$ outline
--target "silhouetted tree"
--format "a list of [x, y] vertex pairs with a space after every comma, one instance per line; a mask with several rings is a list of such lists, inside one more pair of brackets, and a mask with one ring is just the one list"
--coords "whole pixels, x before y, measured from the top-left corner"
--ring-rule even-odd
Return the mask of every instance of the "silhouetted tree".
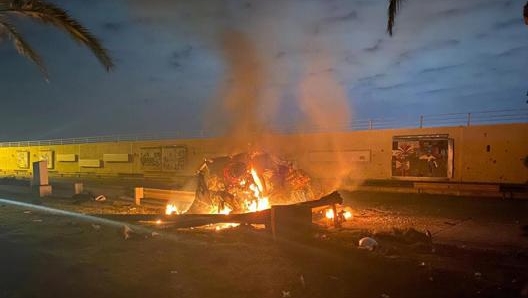
[[12, 42], [18, 53], [26, 57], [36, 64], [44, 76], [48, 77], [47, 71], [44, 62], [37, 52], [27, 43], [10, 19], [15, 16], [24, 16], [47, 25], [51, 25], [64, 31], [74, 40], [88, 47], [104, 67], [108, 71], [114, 67], [112, 60], [107, 52], [102, 46], [99, 40], [77, 21], [70, 16], [66, 11], [53, 4], [38, 0], [0, 0], [0, 42], [2, 36], [7, 36]]
[[[399, 12], [401, 4], [402, 4], [404, 0], [389, 0], [388, 10], [387, 31], [392, 37], [393, 33], [393, 30], [395, 19], [396, 14]], [[524, 19], [525, 24], [528, 25], [528, 0], [524, 7], [523, 13]]]

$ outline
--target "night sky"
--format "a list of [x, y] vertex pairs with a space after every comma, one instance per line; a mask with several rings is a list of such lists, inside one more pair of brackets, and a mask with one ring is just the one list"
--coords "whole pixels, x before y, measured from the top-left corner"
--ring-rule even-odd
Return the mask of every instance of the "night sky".
[[46, 82], [36, 66], [16, 53], [9, 40], [3, 40], [0, 46], [0, 88], [2, 92], [0, 115], [0, 137], [1, 141], [172, 131], [196, 132], [221, 128], [287, 125], [309, 121], [316, 124], [382, 117], [403, 117], [442, 113], [527, 108], [528, 72], [528, 29], [522, 18], [523, 0], [407, 0], [397, 18], [394, 37], [385, 32], [387, 0], [247, 0], [127, 0], [61, 0], [52, 2], [61, 6], [98, 36], [115, 60], [116, 69], [108, 74], [92, 54], [60, 31], [25, 19], [16, 22], [19, 29], [44, 58], [50, 74], [50, 83]]

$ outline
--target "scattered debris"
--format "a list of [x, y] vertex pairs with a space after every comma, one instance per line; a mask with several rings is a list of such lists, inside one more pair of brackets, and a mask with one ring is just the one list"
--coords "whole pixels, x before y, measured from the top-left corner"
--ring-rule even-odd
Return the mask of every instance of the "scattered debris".
[[104, 195], [100, 195], [96, 197], [95, 196], [94, 200], [99, 202], [106, 201], [106, 197]]
[[153, 237], [159, 236], [160, 234], [156, 232], [152, 232], [151, 235]]
[[173, 274], [178, 274], [178, 271], [176, 270], [171, 270], [170, 273]]
[[359, 240], [359, 248], [362, 249], [366, 249], [370, 251], [374, 251], [378, 246], [378, 242], [372, 238], [370, 237], [364, 237]]
[[74, 199], [74, 204], [80, 204], [87, 201], [93, 200], [95, 197], [95, 196], [92, 192], [88, 191], [82, 191], [84, 192], [72, 195], [72, 199]]
[[33, 219], [33, 222], [41, 222], [44, 220], [40, 219]]
[[96, 224], [91, 224], [92, 227], [96, 230], [100, 230], [101, 228], [101, 226]]
[[26, 214], [30, 214], [33, 213], [29, 210], [27, 210], [22, 213]]
[[123, 229], [124, 239], [126, 240], [130, 238], [132, 233], [133, 233], [133, 231], [128, 225], [124, 225], [124, 231]]
[[300, 278], [300, 282], [303, 289], [306, 288], [305, 280], [303, 275], [301, 273]]
[[282, 296], [283, 298], [290, 297], [291, 297], [291, 292], [289, 291], [282, 290]]

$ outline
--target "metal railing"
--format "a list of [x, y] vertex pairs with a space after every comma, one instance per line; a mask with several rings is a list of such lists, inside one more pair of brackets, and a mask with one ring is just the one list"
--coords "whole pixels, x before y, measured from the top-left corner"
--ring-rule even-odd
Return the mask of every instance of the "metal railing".
[[[528, 123], [528, 109], [510, 109], [508, 110], [497, 110], [463, 113], [455, 113], [420, 115], [419, 117], [407, 118], [403, 117], [356, 120], [347, 123], [343, 123], [330, 126], [300, 126], [294, 123], [274, 125], [268, 126], [271, 131], [277, 133], [286, 133], [288, 134], [299, 133], [332, 132], [345, 131], [408, 128], [440, 127], [455, 126], [466, 126], [496, 124], [519, 123]], [[43, 146], [69, 144], [77, 144], [107, 142], [136, 141], [191, 138], [208, 138], [221, 136], [222, 132], [209, 130], [211, 131], [174, 131], [151, 133], [113, 135], [73, 138], [66, 138], [45, 140], [0, 142], [0, 147], [12, 147]]]

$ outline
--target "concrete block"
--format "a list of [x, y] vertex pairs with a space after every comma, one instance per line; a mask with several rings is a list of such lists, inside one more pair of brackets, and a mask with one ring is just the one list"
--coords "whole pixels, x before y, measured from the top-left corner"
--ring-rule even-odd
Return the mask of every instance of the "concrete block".
[[74, 183], [74, 194], [81, 194], [83, 191], [83, 183]]
[[38, 186], [36, 185], [32, 187], [34, 188], [34, 189], [39, 196], [40, 197], [51, 196], [52, 194], [52, 186], [50, 185], [40, 185]]
[[47, 161], [43, 160], [44, 161], [33, 162], [33, 178], [32, 185], [38, 186], [43, 185], [47, 185], [49, 184], [48, 173], [47, 165]]

